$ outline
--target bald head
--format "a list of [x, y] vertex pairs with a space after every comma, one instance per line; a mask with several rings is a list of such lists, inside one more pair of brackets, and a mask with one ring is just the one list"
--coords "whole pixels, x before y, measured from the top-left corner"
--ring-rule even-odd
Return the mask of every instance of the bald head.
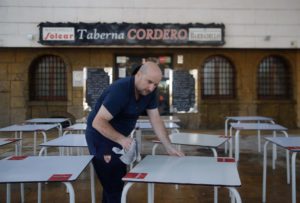
[[156, 63], [152, 62], [147, 62], [143, 64], [138, 72], [135, 76], [135, 83], [136, 89], [140, 95], [146, 95], [155, 90], [162, 78], [162, 73], [159, 67]]
[[140, 71], [145, 74], [146, 74], [150, 71], [153, 72], [157, 74], [161, 74], [162, 75], [161, 71], [159, 67], [156, 63], [152, 62], [147, 62], [145, 63], [141, 66]]

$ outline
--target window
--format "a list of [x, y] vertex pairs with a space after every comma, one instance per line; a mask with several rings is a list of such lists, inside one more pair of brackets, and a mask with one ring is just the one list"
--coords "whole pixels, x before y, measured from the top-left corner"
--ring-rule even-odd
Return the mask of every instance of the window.
[[207, 59], [204, 63], [202, 67], [201, 74], [201, 94], [203, 99], [229, 99], [234, 98], [235, 94], [235, 72], [234, 68], [227, 58], [220, 56], [214, 56]]
[[290, 75], [288, 66], [286, 62], [283, 58], [275, 56], [270, 56], [265, 58], [260, 62], [257, 75], [258, 77], [257, 81], [258, 93], [258, 98], [261, 99], [286, 99], [290, 97], [291, 95], [291, 88], [289, 83], [290, 79]]
[[30, 100], [35, 101], [63, 101], [67, 100], [67, 90], [66, 85], [67, 81], [66, 72], [66, 65], [60, 57], [52, 55], [48, 55], [37, 58], [33, 63], [32, 62], [29, 73], [30, 85]]

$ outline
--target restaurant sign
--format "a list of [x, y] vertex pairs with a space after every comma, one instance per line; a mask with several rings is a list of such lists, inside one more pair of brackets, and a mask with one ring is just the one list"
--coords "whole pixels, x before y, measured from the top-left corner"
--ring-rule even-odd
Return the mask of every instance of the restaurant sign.
[[166, 45], [181, 46], [190, 45], [194, 46], [205, 45], [212, 45], [217, 46], [225, 44], [224, 37], [224, 31], [225, 27], [224, 24], [202, 24], [198, 23], [192, 24], [172, 24], [166, 23], [162, 24], [142, 23], [65, 23], [56, 23], [46, 22], [39, 24], [39, 32], [40, 30], [39, 43], [46, 45], [125, 45], [140, 45], [144, 46], [151, 45], [149, 46]]

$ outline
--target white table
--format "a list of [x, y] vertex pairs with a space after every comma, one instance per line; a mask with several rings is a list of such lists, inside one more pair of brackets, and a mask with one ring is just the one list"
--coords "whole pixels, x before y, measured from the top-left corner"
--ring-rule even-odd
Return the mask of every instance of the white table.
[[78, 133], [82, 134], [86, 129], [87, 125], [86, 123], [78, 123], [74, 124], [66, 128], [64, 128], [64, 131], [63, 135], [67, 134], [71, 132], [74, 133]]
[[[152, 125], [151, 125], [150, 121], [148, 122], [144, 122], [136, 123], [136, 126], [134, 130], [132, 131], [130, 136], [133, 137], [135, 136], [136, 139], [138, 144], [138, 147], [139, 157], [141, 152], [142, 136], [142, 131], [153, 131]], [[174, 132], [179, 132], [179, 125], [173, 122], [164, 122], [165, 128], [169, 130], [171, 130], [172, 134]]]
[[[151, 131], [153, 130], [152, 125], [149, 120], [149, 122], [142, 122], [138, 123], [137, 121], [135, 128], [131, 134], [133, 135], [135, 133], [137, 137], [141, 137], [142, 135], [142, 131]], [[165, 128], [172, 131], [173, 132], [179, 132], [179, 130], [177, 130], [181, 127], [180, 126], [174, 122], [164, 122]]]
[[76, 180], [82, 172], [91, 161], [93, 156], [88, 156], [24, 156], [13, 156], [6, 159], [0, 160], [0, 183], [16, 183], [49, 182], [61, 182], [65, 184], [68, 190], [70, 198], [69, 203], [75, 203], [75, 193], [71, 182]]
[[83, 118], [76, 119], [76, 123], [87, 123], [87, 117], [81, 117]]
[[55, 124], [31, 124], [29, 125], [24, 124], [20, 125], [13, 125], [6, 127], [0, 129], [0, 132], [14, 132], [15, 134], [15, 138], [20, 139], [20, 150], [19, 154], [22, 154], [22, 140], [23, 132], [33, 132], [34, 137], [33, 152], [35, 156], [36, 154], [36, 137], [38, 132], [39, 132], [43, 135], [44, 141], [45, 143], [47, 140], [47, 136], [46, 132], [53, 129], [57, 128], [57, 125]]
[[[166, 122], [172, 122], [176, 123], [180, 122], [180, 119], [176, 116], [160, 116], [163, 121]], [[147, 123], [151, 122], [149, 120], [149, 117], [147, 116], [140, 116], [138, 120], [136, 121], [139, 123], [145, 122]]]
[[[230, 123], [230, 124], [232, 128], [233, 129], [236, 130], [235, 135], [235, 141], [234, 145], [235, 151], [235, 160], [238, 161], [239, 159], [239, 155], [240, 149], [239, 145], [240, 139], [239, 140], [240, 132], [243, 130], [247, 130], [252, 131], [250, 130], [263, 131], [271, 131], [273, 132], [273, 136], [276, 137], [276, 133], [278, 132], [282, 132], [287, 138], [288, 136], [287, 131], [288, 129], [278, 124], [262, 123]], [[275, 158], [276, 160], [276, 149], [277, 148], [273, 147], [273, 155]], [[230, 151], [230, 156], [232, 156], [232, 148]], [[230, 132], [230, 137], [232, 137], [232, 130]], [[273, 168], [275, 168], [275, 166], [273, 163]]]
[[63, 136], [55, 139], [50, 140], [41, 144], [40, 145], [40, 146], [45, 147], [87, 147], [87, 143], [86, 141], [85, 134], [67, 134]]
[[72, 125], [70, 118], [34, 118], [32, 119], [27, 120], [24, 122], [31, 124], [57, 124], [59, 129], [60, 137], [62, 134], [62, 123], [64, 122], [68, 122], [70, 126], [71, 125]]
[[[172, 144], [181, 145], [196, 146], [211, 149], [213, 153], [214, 156], [217, 157], [217, 153], [216, 148], [220, 147], [220, 146], [225, 143], [229, 140], [228, 136], [227, 138], [223, 136], [205, 134], [193, 133], [189, 133], [181, 132], [179, 133], [173, 133], [169, 135], [170, 140]], [[154, 140], [155, 145], [153, 146], [152, 151], [152, 155], [155, 155], [155, 151], [157, 147], [160, 142], [159, 140]]]
[[[0, 147], [3, 146], [10, 144], [15, 143], [15, 155], [18, 155], [19, 149], [18, 151], [19, 145], [19, 143], [20, 139], [12, 138], [0, 138]], [[7, 190], [6, 188], [7, 194], [7, 202], [10, 202], [10, 197], [9, 193], [10, 189], [10, 185], [11, 184], [7, 183]], [[21, 183], [21, 201], [24, 202], [24, 199], [23, 186]]]
[[[77, 134], [71, 133], [73, 134], [65, 134], [64, 136], [53, 139], [48, 141], [41, 144], [40, 145], [42, 148], [39, 153], [39, 155], [43, 155], [42, 154], [48, 146], [49, 147], [59, 147], [60, 149], [60, 154], [60, 155], [64, 155], [64, 151], [62, 150], [61, 149], [64, 147], [72, 148], [76, 147], [85, 148], [87, 147], [87, 143], [86, 141], [85, 134]], [[68, 153], [67, 155], [69, 155]]]
[[272, 143], [286, 150], [286, 155], [287, 175], [287, 181], [289, 184], [289, 179], [290, 175], [289, 173], [290, 169], [289, 160], [289, 152], [293, 153], [292, 154], [291, 159], [292, 164], [291, 162], [292, 171], [291, 169], [292, 177], [292, 203], [296, 203], [296, 156], [297, 154], [300, 150], [300, 137], [267, 137], [266, 140], [264, 147], [263, 178], [263, 199], [262, 197], [263, 202], [266, 202], [266, 188], [267, 168], [267, 147], [269, 143]]
[[[269, 117], [259, 116], [228, 116], [226, 117], [225, 118], [225, 136], [228, 137], [228, 127], [230, 122], [236, 122], [238, 123], [245, 122], [264, 123], [272, 123], [274, 124], [273, 118]], [[258, 129], [257, 133], [258, 141], [258, 152], [261, 152], [261, 139], [260, 132]], [[227, 146], [225, 143], [225, 153], [227, 153]]]
[[[148, 122], [138, 122], [136, 123], [136, 127], [137, 129], [146, 130], [151, 130], [153, 129], [151, 124], [150, 121]], [[179, 129], [180, 127], [179, 125], [174, 122], [164, 122], [166, 128], [169, 129]]]
[[239, 194], [235, 187], [241, 186], [241, 183], [237, 168], [237, 165], [232, 158], [227, 163], [226, 159], [211, 157], [205, 157], [189, 156], [181, 157], [157, 155], [156, 156], [148, 155], [131, 170], [123, 177], [123, 181], [128, 182], [123, 189], [121, 202], [125, 203], [126, 201], [127, 192], [134, 183], [148, 183], [148, 202], [153, 202], [154, 198], [154, 192], [152, 189], [151, 184], [156, 183], [180, 184], [214, 186], [220, 186], [228, 188], [231, 193], [231, 197], [234, 198], [237, 203], [241, 203], [241, 199]]
[[15, 143], [15, 155], [19, 155], [18, 154], [19, 149], [18, 151], [19, 143], [20, 139], [16, 138], [0, 138], [0, 147], [3, 146], [10, 144]]
[[[81, 147], [88, 148], [85, 136], [85, 134], [67, 134], [65, 135], [57, 138], [46, 142], [39, 145], [43, 147], [42, 148], [40, 151], [39, 155], [41, 156], [46, 147], [73, 147]], [[92, 203], [95, 203], [95, 190], [94, 173], [94, 169], [92, 165], [91, 166], [90, 170], [91, 190], [91, 195]], [[41, 187], [39, 183], [39, 192]]]
[[[177, 145], [179, 150], [181, 150], [180, 146], [183, 145], [192, 146], [196, 146], [209, 149], [212, 150], [214, 157], [218, 156], [216, 149], [221, 145], [225, 143], [230, 139], [223, 136], [205, 134], [191, 133], [185, 133], [181, 132], [179, 133], [173, 133], [169, 135], [169, 136], [171, 143]], [[152, 149], [152, 155], [156, 155], [155, 154], [156, 149], [161, 142], [158, 140], [153, 140], [154, 144], [155, 143]], [[217, 193], [218, 195], [217, 187], [215, 187], [214, 190], [215, 198], [215, 202], [217, 202]], [[178, 188], [177, 184], [175, 188]]]

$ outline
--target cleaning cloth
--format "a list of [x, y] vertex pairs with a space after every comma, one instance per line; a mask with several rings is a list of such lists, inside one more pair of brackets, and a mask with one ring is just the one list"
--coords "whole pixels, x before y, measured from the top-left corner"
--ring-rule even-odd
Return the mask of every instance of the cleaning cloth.
[[133, 140], [130, 146], [129, 150], [126, 150], [115, 147], [112, 148], [112, 151], [117, 154], [122, 154], [122, 156], [120, 156], [120, 160], [124, 163], [128, 165], [132, 164], [135, 161], [140, 159], [139, 153], [138, 150], [138, 145], [136, 139], [133, 139]]

